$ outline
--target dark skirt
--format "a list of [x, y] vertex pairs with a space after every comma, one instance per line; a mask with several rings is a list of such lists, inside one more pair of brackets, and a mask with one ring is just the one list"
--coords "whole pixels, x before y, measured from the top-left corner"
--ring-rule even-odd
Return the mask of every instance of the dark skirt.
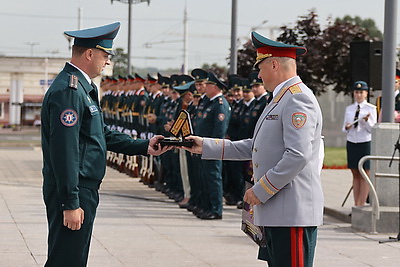
[[[371, 142], [355, 143], [354, 143], [347, 141], [346, 147], [347, 153], [347, 160], [348, 168], [353, 169], [358, 169], [358, 163], [361, 158], [367, 155], [370, 155], [371, 147]], [[369, 170], [370, 168], [370, 161], [368, 160], [363, 165], [364, 169]]]

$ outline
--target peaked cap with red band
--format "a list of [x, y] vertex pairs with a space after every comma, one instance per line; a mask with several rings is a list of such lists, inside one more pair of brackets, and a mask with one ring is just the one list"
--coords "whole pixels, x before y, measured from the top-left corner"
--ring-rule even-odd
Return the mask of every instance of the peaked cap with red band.
[[143, 78], [137, 73], [135, 73], [135, 81], [143, 82], [143, 84], [146, 80]]
[[308, 50], [304, 47], [296, 46], [282, 43], [280, 42], [273, 41], [261, 35], [256, 32], [252, 32], [252, 41], [257, 51], [256, 63], [254, 64], [255, 68], [260, 62], [269, 57], [289, 57], [295, 59], [300, 55], [304, 55]]

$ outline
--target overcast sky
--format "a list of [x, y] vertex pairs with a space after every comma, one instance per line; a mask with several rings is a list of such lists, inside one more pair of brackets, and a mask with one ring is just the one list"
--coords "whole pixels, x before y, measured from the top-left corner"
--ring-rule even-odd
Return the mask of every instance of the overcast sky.
[[[132, 65], [138, 67], [179, 68], [183, 61], [183, 18], [185, 3], [187, 3], [189, 39], [189, 69], [201, 66], [204, 63], [226, 65], [226, 59], [229, 55], [230, 44], [231, 0], [151, 0], [150, 5], [146, 3], [132, 5]], [[108, 0], [9, 0], [2, 2], [0, 12], [1, 30], [0, 55], [13, 56], [44, 56], [69, 57], [68, 43], [62, 32], [66, 30], [74, 30], [78, 28], [78, 9], [82, 9], [82, 28], [102, 25], [118, 21], [122, 23], [120, 31], [114, 42], [114, 47], [122, 47], [127, 52], [128, 5], [115, 0], [113, 4]], [[261, 0], [238, 0], [238, 36], [243, 43], [250, 35], [252, 28], [267, 37], [271, 37], [271, 29], [285, 25], [294, 25], [300, 16], [307, 15], [312, 8], [316, 10], [321, 25], [326, 25], [328, 17], [341, 17], [348, 15], [374, 19], [379, 29], [383, 32], [384, 18], [384, 0], [338, 0], [334, 1], [316, 0], [283, 0], [279, 1]], [[399, 33], [396, 42], [400, 42]]]

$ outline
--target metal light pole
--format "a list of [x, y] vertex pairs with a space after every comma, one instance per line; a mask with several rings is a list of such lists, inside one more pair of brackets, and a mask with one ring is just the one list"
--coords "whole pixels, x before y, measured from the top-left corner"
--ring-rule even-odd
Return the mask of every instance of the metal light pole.
[[395, 61], [396, 55], [396, 36], [397, 14], [397, 0], [386, 0], [385, 3], [384, 34], [383, 45], [382, 85], [382, 107], [386, 107], [382, 109], [382, 122], [394, 122], [394, 116], [393, 112], [394, 108], [394, 91], [395, 71], [396, 65]]
[[184, 26], [184, 38], [183, 57], [183, 64], [182, 73], [184, 74], [188, 74], [188, 34], [187, 11], [187, 7], [186, 2], [185, 0], [184, 18], [183, 22]]
[[230, 65], [230, 69], [229, 73], [232, 74], [236, 74], [237, 72], [237, 0], [232, 0], [232, 9], [231, 28], [231, 42]]
[[[130, 74], [131, 74], [131, 8], [132, 4], [138, 4], [143, 2], [147, 2], [149, 6], [150, 4], [150, 0], [115, 0], [123, 3], [127, 3], [128, 5], [128, 49], [127, 47], [128, 53], [128, 69], [127, 73]], [[114, 0], [111, 0], [111, 4], [113, 4]]]

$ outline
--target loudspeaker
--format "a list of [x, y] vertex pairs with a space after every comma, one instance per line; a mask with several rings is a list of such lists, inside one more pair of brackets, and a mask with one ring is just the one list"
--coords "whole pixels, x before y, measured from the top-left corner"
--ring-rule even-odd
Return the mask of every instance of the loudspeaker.
[[370, 88], [374, 90], [381, 90], [382, 84], [382, 42], [356, 41], [350, 43], [350, 60], [351, 82], [352, 82], [351, 86], [357, 81], [361, 80], [367, 82]]

